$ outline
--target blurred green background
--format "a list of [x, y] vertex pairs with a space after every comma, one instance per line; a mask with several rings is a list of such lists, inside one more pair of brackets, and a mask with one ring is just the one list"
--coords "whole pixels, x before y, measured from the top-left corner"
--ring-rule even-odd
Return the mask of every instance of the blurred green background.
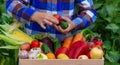
[[[105, 55], [104, 56], [105, 60], [103, 61], [105, 61], [105, 65], [120, 65], [120, 47], [119, 49], [120, 45], [120, 0], [93, 0], [94, 2], [95, 9], [97, 10], [98, 16], [97, 20], [94, 24], [89, 27], [94, 33], [95, 31], [95, 33], [100, 35], [103, 42], [104, 42], [104, 46], [103, 47], [105, 51]], [[0, 65], [18, 65], [18, 49], [14, 50], [10, 49], [0, 49]], [[9, 24], [13, 22], [13, 18], [12, 18], [6, 13], [5, 6], [5, 1], [1, 0], [0, 1], [0, 24], [4, 24], [2, 23], [5, 22], [9, 23]], [[5, 45], [4, 41], [1, 41], [0, 39], [0, 46]]]

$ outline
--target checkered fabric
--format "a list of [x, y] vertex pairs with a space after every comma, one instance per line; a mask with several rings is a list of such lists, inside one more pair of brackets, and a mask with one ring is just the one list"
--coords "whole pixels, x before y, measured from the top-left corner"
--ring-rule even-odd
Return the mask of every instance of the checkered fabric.
[[[38, 33], [42, 35], [47, 34], [45, 33], [50, 33], [53, 37], [57, 37], [58, 39], [62, 41], [65, 37], [71, 35], [71, 33], [75, 33], [76, 31], [87, 27], [93, 23], [94, 23], [97, 17], [96, 11], [95, 10], [93, 6], [93, 1], [91, 0], [8, 0], [6, 4], [6, 8], [8, 13], [19, 21], [24, 21], [25, 23], [25, 29], [27, 33], [31, 35], [32, 34], [34, 34]], [[31, 17], [36, 11], [49, 13], [54, 14], [59, 14], [61, 16], [65, 16], [70, 18], [76, 25], [77, 26], [75, 30], [70, 31], [68, 34], [64, 35], [57, 31], [54, 27], [46, 25], [46, 30], [43, 30], [38, 24], [34, 22], [30, 22], [30, 19]], [[77, 9], [76, 11], [76, 7], [77, 5]]]

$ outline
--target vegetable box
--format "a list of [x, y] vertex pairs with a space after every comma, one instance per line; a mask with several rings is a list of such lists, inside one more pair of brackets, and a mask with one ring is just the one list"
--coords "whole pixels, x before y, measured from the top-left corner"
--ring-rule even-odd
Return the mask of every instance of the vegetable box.
[[67, 60], [59, 59], [45, 59], [47, 60], [40, 59], [42, 60], [38, 59], [19, 59], [19, 65], [104, 65], [104, 59], [71, 59]]
[[39, 41], [39, 39], [35, 40], [34, 40], [30, 43], [25, 43], [20, 46], [19, 55], [19, 65], [69, 65], [67, 64], [72, 65], [104, 65], [104, 52], [102, 47], [103, 45], [102, 41], [98, 38], [99, 37], [94, 36], [89, 39], [87, 39], [87, 36], [83, 37], [85, 36], [81, 33], [78, 33], [73, 36], [66, 37], [63, 43], [59, 42], [59, 40], [55, 38], [51, 37], [46, 37]]

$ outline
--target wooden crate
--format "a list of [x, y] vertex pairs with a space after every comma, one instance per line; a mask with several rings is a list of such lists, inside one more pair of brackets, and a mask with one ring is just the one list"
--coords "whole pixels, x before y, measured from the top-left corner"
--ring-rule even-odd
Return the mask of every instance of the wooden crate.
[[84, 59], [86, 60], [80, 59], [71, 59], [67, 60], [57, 59], [49, 59], [45, 60], [39, 59], [19, 59], [19, 65], [104, 65], [104, 59], [86, 59], [88, 60]]

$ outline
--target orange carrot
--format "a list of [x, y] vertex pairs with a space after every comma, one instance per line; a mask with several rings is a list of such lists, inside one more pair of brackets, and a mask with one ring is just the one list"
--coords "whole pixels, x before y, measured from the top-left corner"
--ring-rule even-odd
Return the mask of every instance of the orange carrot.
[[50, 52], [45, 55], [49, 58], [47, 59], [55, 59], [55, 55], [51, 52]]
[[71, 36], [70, 36], [66, 38], [63, 43], [63, 47], [69, 48], [72, 42], [73, 37]]
[[78, 41], [83, 40], [84, 40], [84, 37], [82, 33], [79, 33], [75, 34], [75, 35], [73, 39], [72, 44], [73, 44]]

